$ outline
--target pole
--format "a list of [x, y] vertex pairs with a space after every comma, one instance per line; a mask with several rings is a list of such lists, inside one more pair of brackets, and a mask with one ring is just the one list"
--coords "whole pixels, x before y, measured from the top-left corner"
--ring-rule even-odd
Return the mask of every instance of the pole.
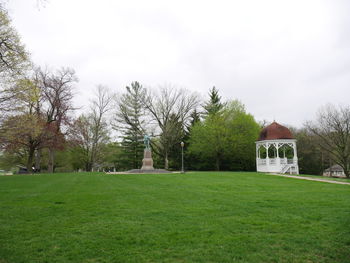
[[181, 142], [182, 156], [182, 166], [181, 173], [184, 173], [184, 156], [183, 152], [184, 144], [185, 143]]

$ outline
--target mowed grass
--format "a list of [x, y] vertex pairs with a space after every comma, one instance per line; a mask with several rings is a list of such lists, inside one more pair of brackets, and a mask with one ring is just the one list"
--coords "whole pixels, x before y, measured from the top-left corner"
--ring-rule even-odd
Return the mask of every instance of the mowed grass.
[[202, 173], [146, 175], [111, 175], [87, 173], [0, 177], [0, 262], [201, 262], [350, 262], [350, 186], [308, 181], [255, 173], [223, 172], [224, 173], [208, 172]]

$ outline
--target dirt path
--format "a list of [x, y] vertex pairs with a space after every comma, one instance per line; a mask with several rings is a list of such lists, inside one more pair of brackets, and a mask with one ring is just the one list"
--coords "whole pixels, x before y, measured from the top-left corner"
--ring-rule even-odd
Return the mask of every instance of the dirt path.
[[288, 175], [276, 174], [272, 174], [275, 175], [285, 177], [300, 179], [314, 181], [330, 183], [337, 184], [350, 185], [350, 182], [333, 181], [331, 180], [323, 179], [319, 179], [307, 177], [299, 176]]

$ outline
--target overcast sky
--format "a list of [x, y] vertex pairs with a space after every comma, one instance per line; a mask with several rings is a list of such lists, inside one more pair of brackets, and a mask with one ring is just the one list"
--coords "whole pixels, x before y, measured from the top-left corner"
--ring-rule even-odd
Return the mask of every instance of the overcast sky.
[[136, 1], [130, 0], [124, 1], [100, 0], [96, 1], [80, 0], [50, 0], [45, 6], [38, 9], [35, 0], [11, 0], [8, 6], [14, 24], [32, 57], [34, 64], [53, 68], [70, 67], [75, 69], [80, 81], [77, 86], [79, 96], [76, 100], [77, 105], [86, 105], [96, 85], [103, 84], [116, 91], [121, 91], [133, 81], [138, 81], [146, 87], [154, 87], [167, 83], [199, 92], [206, 98], [209, 89], [215, 85], [219, 90], [224, 99], [239, 99], [246, 105], [247, 111], [253, 114], [257, 120], [277, 121], [281, 123], [297, 126], [301, 126], [304, 121], [312, 119], [320, 106], [330, 102], [336, 104], [350, 104], [350, 1], [327, 0], [278, 0], [202, 1], [178, 0], [174, 1], [158, 0]]

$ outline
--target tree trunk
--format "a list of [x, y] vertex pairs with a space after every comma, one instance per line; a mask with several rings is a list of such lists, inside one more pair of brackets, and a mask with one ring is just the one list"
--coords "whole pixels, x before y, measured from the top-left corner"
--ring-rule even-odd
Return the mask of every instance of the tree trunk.
[[343, 166], [344, 173], [347, 178], [350, 178], [350, 172], [348, 168], [348, 164], [346, 162]]
[[165, 162], [164, 167], [167, 171], [169, 167], [168, 155], [168, 152], [166, 150], [165, 155]]
[[93, 166], [91, 162], [87, 162], [85, 166], [85, 168], [86, 172], [90, 172], [93, 171]]
[[219, 171], [220, 169], [220, 156], [221, 155], [217, 154], [216, 159], [216, 170]]
[[53, 173], [54, 171], [55, 156], [55, 152], [53, 148], [50, 147], [48, 150], [49, 150], [48, 166], [48, 173]]
[[137, 150], [138, 150], [136, 145], [133, 150], [134, 150], [134, 154], [133, 167], [135, 169], [139, 168], [138, 167], [139, 159], [138, 161]]
[[33, 161], [34, 157], [35, 149], [34, 147], [30, 147], [28, 155], [27, 163], [26, 168], [27, 166], [27, 173], [32, 173], [32, 169]]
[[40, 172], [41, 168], [41, 157], [42, 151], [41, 149], [37, 149], [36, 151], [35, 158], [35, 170], [36, 172]]

